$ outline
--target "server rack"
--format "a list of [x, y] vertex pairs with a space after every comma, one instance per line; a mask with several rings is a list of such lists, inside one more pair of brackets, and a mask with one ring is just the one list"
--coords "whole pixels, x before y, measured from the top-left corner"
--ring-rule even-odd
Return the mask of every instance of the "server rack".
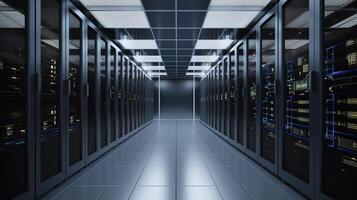
[[[1, 83], [0, 84], [2, 100], [3, 114], [8, 118], [0, 117], [1, 137], [2, 183], [0, 195], [0, 199], [31, 199], [39, 197], [94, 160], [121, 141], [116, 130], [118, 117], [116, 113], [111, 116], [109, 110], [120, 110], [108, 108], [115, 108], [118, 102], [115, 98], [110, 99], [109, 95], [118, 93], [119, 68], [118, 70], [120, 49], [104, 35], [96, 25], [92, 23], [77, 5], [68, 0], [25, 1], [20, 4], [10, 1], [3, 1], [4, 6], [15, 10], [24, 15], [24, 27], [18, 29], [10, 35], [2, 30], [1, 47], [15, 47], [16, 51], [3, 50], [11, 54], [0, 54]], [[110, 127], [115, 127], [113, 132], [107, 132]], [[151, 119], [153, 115], [149, 115], [145, 123]], [[109, 144], [110, 136], [113, 141]], [[153, 82], [145, 76], [149, 82]], [[16, 100], [8, 101], [16, 97]]]
[[267, 13], [258, 25], [259, 29], [259, 50], [260, 54], [258, 58], [259, 62], [259, 69], [260, 75], [258, 78], [260, 83], [259, 92], [260, 92], [258, 100], [259, 117], [258, 122], [258, 146], [257, 151], [258, 157], [258, 161], [270, 171], [276, 175], [278, 172], [278, 136], [277, 132], [279, 119], [276, 113], [278, 104], [276, 103], [279, 97], [278, 86], [278, 70], [277, 66], [278, 54], [277, 52], [278, 46], [277, 38], [278, 34], [277, 30], [278, 20], [277, 6]]

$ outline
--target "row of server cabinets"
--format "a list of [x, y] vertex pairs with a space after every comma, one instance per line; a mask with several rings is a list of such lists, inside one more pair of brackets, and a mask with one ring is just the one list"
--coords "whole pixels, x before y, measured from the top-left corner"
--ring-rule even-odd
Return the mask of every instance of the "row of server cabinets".
[[200, 85], [201, 121], [237, 148], [307, 197], [313, 199], [356, 199], [357, 177], [357, 28], [357, 0], [284, 0], [278, 2], [273, 9], [269, 12], [224, 56], [217, 63], [202, 79]]
[[99, 157], [116, 145], [150, 122], [153, 116], [153, 83], [146, 74], [91, 22], [69, 0], [1, 0], [0, 19], [0, 117], [0, 199], [32, 199], [40, 196]]

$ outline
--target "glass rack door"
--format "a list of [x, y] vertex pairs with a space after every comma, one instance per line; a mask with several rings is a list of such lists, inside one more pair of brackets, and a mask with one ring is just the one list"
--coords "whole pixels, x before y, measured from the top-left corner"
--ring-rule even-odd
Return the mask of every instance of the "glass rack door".
[[82, 44], [81, 30], [82, 24], [81, 20], [73, 13], [69, 11], [69, 67], [68, 71], [69, 89], [69, 100], [68, 121], [69, 125], [68, 130], [69, 142], [68, 146], [69, 150], [69, 164], [70, 166], [76, 163], [82, 159], [82, 147], [83, 143], [82, 138], [82, 125], [81, 127], [82, 119], [81, 111], [82, 103], [82, 97], [81, 99], [82, 92], [81, 90], [82, 86], [82, 52], [81, 54]]
[[248, 46], [248, 67], [247, 65], [248, 73], [248, 105], [247, 132], [247, 148], [254, 152], [256, 151], [256, 58], [257, 60], [256, 53], [256, 33], [254, 32], [249, 36], [247, 41], [248, 43], [247, 48]]
[[101, 104], [100, 102], [101, 108], [101, 147], [105, 147], [108, 143], [108, 138], [107, 109], [107, 95], [108, 91], [107, 84], [107, 42], [103, 39], [101, 37], [100, 42], [100, 84], [101, 92], [100, 90]]
[[87, 53], [88, 57], [88, 72], [87, 70], [88, 78], [88, 93], [89, 91], [88, 98], [88, 125], [87, 129], [88, 133], [87, 146], [88, 155], [90, 155], [97, 151], [97, 101], [97, 87], [96, 83], [97, 83], [96, 79], [98, 70], [97, 63], [97, 55], [96, 46], [97, 48], [96, 42], [97, 34], [95, 30], [88, 26], [88, 44], [87, 42], [88, 49]]
[[261, 106], [262, 104], [262, 117], [261, 139], [260, 143], [261, 151], [261, 156], [272, 163], [275, 163], [275, 158], [276, 146], [275, 148], [276, 140], [276, 125], [275, 121], [276, 117], [275, 113], [276, 113], [275, 109], [276, 105], [275, 98], [276, 56], [275, 24], [276, 19], [274, 15], [266, 22], [265, 22], [261, 28], [261, 67], [262, 95]]
[[324, 83], [323, 93], [325, 122], [322, 133], [322, 192], [335, 199], [350, 199], [356, 196], [357, 160], [357, 95], [356, 91], [357, 87], [357, 37], [356, 33], [357, 29], [356, 19], [357, 13], [357, 1], [353, 0], [351, 1], [345, 0], [341, 1], [331, 0], [324, 0], [323, 43], [323, 58], [322, 75]]
[[284, 86], [285, 92], [284, 127], [283, 138], [283, 146], [282, 150], [283, 156], [283, 169], [289, 173], [305, 182], [309, 182], [309, 150], [310, 152], [309, 137], [310, 130], [309, 123], [309, 106], [310, 100], [308, 86], [309, 60], [309, 0], [292, 0], [284, 5], [283, 44], [283, 67], [283, 71], [285, 76], [286, 82]]
[[26, 22], [27, 16], [27, 7], [28, 1], [21, 1], [21, 2], [6, 0], [1, 0], [0, 16], [7, 21], [0, 23], [0, 115], [0, 175], [1, 179], [0, 186], [0, 199], [12, 199], [24, 193], [29, 189], [28, 180], [28, 138], [28, 132], [26, 119], [27, 111], [26, 101], [27, 97], [27, 78], [26, 80], [27, 66], [26, 57], [27, 53], [26, 48], [27, 26]]
[[60, 33], [61, 29], [60, 24], [60, 2], [57, 0], [50, 0], [41, 2], [41, 74], [40, 119], [40, 139], [38, 147], [40, 148], [40, 181], [43, 182], [58, 174], [63, 171], [62, 165], [64, 161], [61, 157], [64, 145], [61, 140], [60, 119], [61, 108], [60, 97], [60, 88], [61, 78], [60, 74], [62, 73], [60, 59], [60, 49], [61, 37]]

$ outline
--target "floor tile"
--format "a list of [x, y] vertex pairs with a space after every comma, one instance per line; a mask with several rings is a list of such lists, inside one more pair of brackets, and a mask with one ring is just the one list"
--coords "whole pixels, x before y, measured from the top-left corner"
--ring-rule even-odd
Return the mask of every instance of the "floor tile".
[[95, 200], [102, 194], [105, 189], [105, 187], [85, 187], [73, 186], [63, 192], [56, 200], [68, 200], [72, 199], [77, 200]]
[[130, 199], [131, 200], [173, 200], [175, 199], [175, 195], [174, 189], [173, 187], [165, 186], [140, 186], [136, 187]]
[[113, 187], [107, 187], [106, 189], [100, 197], [99, 200], [126, 200], [129, 198], [133, 188], [132, 187], [124, 186], [117, 186]]
[[220, 196], [219, 192], [216, 187], [212, 186], [185, 186], [178, 190], [179, 191], [178, 196], [178, 200], [201, 200], [199, 199], [206, 200], [222, 200], [221, 196]]

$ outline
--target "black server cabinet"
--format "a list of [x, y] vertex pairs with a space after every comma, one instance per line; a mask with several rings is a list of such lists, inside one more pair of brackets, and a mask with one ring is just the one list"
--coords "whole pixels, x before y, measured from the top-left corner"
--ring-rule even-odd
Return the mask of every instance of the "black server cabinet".
[[228, 129], [229, 124], [228, 113], [228, 109], [227, 111], [228, 105], [228, 92], [227, 94], [228, 89], [227, 85], [228, 79], [228, 74], [227, 76], [228, 70], [228, 61], [229, 61], [228, 57], [224, 57], [222, 61], [222, 78], [221, 82], [222, 94], [221, 117], [221, 129], [223, 134], [227, 136], [229, 136]]
[[98, 100], [99, 89], [97, 84], [99, 79], [98, 56], [98, 39], [99, 35], [94, 28], [90, 25], [88, 25], [87, 30], [87, 83], [86, 88], [87, 98], [87, 110], [88, 114], [87, 119], [87, 155], [88, 157], [86, 163], [90, 162], [96, 156], [99, 149], [99, 142], [100, 140], [98, 136], [100, 132], [99, 130], [99, 126], [97, 122], [99, 120], [97, 115], [98, 111], [99, 99]]
[[[279, 10], [280, 16], [279, 30], [280, 34], [279, 49], [280, 53], [279, 60], [279, 78], [281, 81], [281, 87], [280, 92], [282, 96], [279, 103], [279, 114], [282, 124], [280, 128], [279, 157], [279, 174], [283, 179], [308, 196], [312, 197], [313, 173], [311, 173], [312, 166], [313, 152], [310, 143], [311, 136], [310, 111], [311, 110], [310, 97], [311, 92], [310, 87], [310, 60], [314, 58], [309, 55], [309, 49], [314, 49], [311, 38], [310, 30], [311, 24], [309, 19], [313, 18], [309, 4], [309, 0], [291, 0], [280, 2]], [[299, 23], [295, 19], [300, 19]]]
[[[33, 173], [34, 161], [34, 135], [33, 116], [34, 112], [33, 83], [29, 77], [33, 77], [34, 69], [34, 36], [33, 32], [34, 28], [34, 22], [33, 9], [34, 5], [32, 1], [16, 1], [2, 0], [0, 15], [9, 19], [0, 26], [0, 108], [1, 112], [0, 117], [0, 164], [0, 175], [1, 179], [0, 184], [0, 199], [9, 199], [18, 198], [29, 199], [33, 193], [34, 185]], [[21, 14], [22, 18], [15, 17], [9, 11]]]
[[218, 128], [217, 130], [221, 133], [223, 134], [223, 97], [223, 70], [224, 66], [223, 65], [223, 61], [221, 60], [218, 65], [217, 76], [217, 82], [218, 100], [218, 116], [217, 120]]
[[107, 57], [108, 47], [107, 43], [105, 39], [101, 37], [100, 40], [100, 92], [100, 97], [101, 107], [100, 111], [101, 121], [101, 148], [105, 148], [108, 144], [108, 128], [107, 103], [107, 97], [108, 93], [107, 86]]
[[257, 80], [257, 55], [256, 57], [257, 51], [257, 40], [256, 33], [255, 31], [249, 35], [247, 39], [247, 55], [246, 53], [247, 61], [247, 89], [247, 116], [246, 120], [247, 126], [246, 145], [247, 149], [253, 152], [256, 152], [256, 132], [257, 110], [257, 104], [256, 106], [257, 100], [256, 90]]
[[236, 125], [235, 127], [236, 119], [236, 115], [238, 115], [236, 103], [236, 90], [237, 74], [238, 68], [237, 70], [236, 59], [236, 50], [234, 49], [233, 51], [229, 52], [228, 56], [228, 64], [229, 62], [228, 69], [228, 74], [229, 78], [227, 82], [228, 86], [227, 85], [228, 89], [227, 96], [228, 94], [228, 106], [227, 110], [228, 114], [228, 121], [229, 119], [228, 128], [229, 138], [233, 140], [234, 142], [236, 139]]
[[319, 15], [322, 19], [322, 28], [318, 37], [321, 38], [321, 48], [320, 73], [322, 104], [322, 129], [318, 134], [321, 145], [320, 154], [321, 167], [320, 178], [321, 182], [319, 190], [324, 194], [333, 199], [350, 199], [356, 197], [357, 161], [357, 95], [356, 90], [357, 86], [357, 26], [355, 21], [355, 17], [357, 13], [357, 1], [340, 1], [324, 0], [319, 2], [321, 2]]
[[109, 94], [108, 96], [109, 100], [108, 108], [109, 116], [109, 132], [110, 142], [113, 143], [116, 139], [117, 125], [116, 121], [117, 111], [116, 95], [117, 91], [117, 83], [116, 79], [117, 75], [117, 52], [116, 48], [112, 45], [109, 46], [109, 51], [108, 62], [109, 66], [108, 70], [109, 76], [108, 74], [109, 80], [109, 90], [108, 88]]
[[277, 102], [276, 104], [278, 96], [276, 95], [278, 78], [277, 57], [277, 24], [276, 9], [274, 8], [266, 17], [260, 26], [260, 36], [259, 40], [260, 44], [260, 55], [259, 59], [260, 63], [260, 77], [258, 77], [260, 82], [259, 108], [260, 112], [259, 125], [258, 124], [259, 129], [258, 133], [259, 137], [259, 161], [272, 172], [277, 173], [277, 161], [278, 153], [277, 149], [278, 135], [277, 133], [278, 129]]
[[219, 90], [219, 67], [218, 63], [214, 70], [214, 83], [215, 89], [214, 87], [215, 97], [215, 102], [214, 121], [214, 128], [217, 130], [219, 130], [219, 109], [220, 111], [219, 106], [220, 97]]
[[66, 65], [65, 72], [65, 77], [66, 93], [65, 100], [67, 101], [65, 104], [65, 119], [66, 127], [65, 131], [66, 139], [66, 176], [69, 176], [79, 170], [84, 164], [84, 118], [86, 111], [84, 103], [84, 90], [83, 90], [85, 79], [85, 67], [84, 54], [87, 52], [84, 52], [84, 24], [81, 17], [71, 9], [68, 9], [67, 17], [68, 23], [66, 30], [67, 34], [66, 43], [66, 57], [65, 61]]
[[65, 27], [66, 5], [57, 0], [50, 0], [46, 1], [38, 1], [36, 5], [37, 16], [36, 20], [37, 22], [36, 31], [38, 31], [36, 47], [36, 62], [37, 71], [36, 80], [36, 107], [37, 109], [36, 116], [36, 195], [42, 194], [50, 188], [64, 179], [65, 175], [65, 122], [67, 118], [65, 118], [65, 99], [68, 95], [69, 85], [65, 88], [64, 84], [66, 64], [64, 61], [65, 53], [65, 42], [64, 38], [66, 30]]
[[123, 61], [122, 76], [122, 121], [123, 133], [125, 136], [128, 132], [128, 117], [127, 112], [128, 114], [127, 101], [128, 97], [127, 90], [127, 81], [128, 65], [128, 61], [129, 63], [128, 57], [123, 57]]
[[243, 77], [244, 73], [244, 44], [239, 44], [236, 48], [236, 58], [237, 66], [236, 71], [237, 69], [237, 76], [236, 74], [237, 80], [235, 81], [236, 87], [236, 101], [235, 99], [236, 105], [236, 113], [237, 113], [235, 122], [236, 136], [236, 141], [239, 145], [243, 145], [244, 139], [244, 126], [243, 128], [244, 122], [244, 97], [244, 84], [243, 86], [244, 81]]
[[128, 77], [127, 81], [128, 81], [127, 85], [128, 89], [128, 132], [131, 132], [133, 129], [133, 94], [133, 63], [130, 61], [129, 60], [128, 67]]
[[117, 92], [116, 96], [117, 100], [117, 109], [116, 107], [117, 113], [117, 124], [118, 138], [121, 138], [123, 135], [123, 116], [122, 112], [123, 104], [122, 106], [123, 101], [123, 97], [122, 84], [123, 84], [122, 79], [123, 68], [124, 58], [122, 52], [119, 51], [118, 54], [118, 61], [117, 68], [118, 66], [117, 75]]

